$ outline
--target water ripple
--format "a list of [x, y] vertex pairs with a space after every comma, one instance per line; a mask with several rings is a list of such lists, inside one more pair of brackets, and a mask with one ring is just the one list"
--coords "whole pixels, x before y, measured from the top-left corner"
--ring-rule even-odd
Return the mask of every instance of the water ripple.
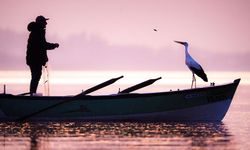
[[50, 149], [144, 149], [172, 149], [205, 148], [228, 149], [233, 149], [234, 140], [227, 128], [225, 124], [221, 123], [154, 123], [108, 122], [57, 122], [23, 123], [8, 122], [6, 123], [0, 123], [0, 140], [1, 146], [7, 147], [13, 149], [17, 147], [23, 149], [41, 149], [45, 150]]

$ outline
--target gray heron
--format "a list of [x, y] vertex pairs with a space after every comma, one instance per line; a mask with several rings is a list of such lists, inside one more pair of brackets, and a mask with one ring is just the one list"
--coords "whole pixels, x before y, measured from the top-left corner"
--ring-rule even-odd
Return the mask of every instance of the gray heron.
[[185, 63], [188, 67], [192, 73], [193, 77], [192, 76], [192, 81], [191, 88], [193, 88], [193, 84], [195, 81], [195, 89], [196, 87], [196, 81], [195, 74], [201, 78], [206, 82], [208, 82], [208, 80], [207, 76], [204, 71], [200, 64], [192, 58], [188, 51], [188, 44], [187, 42], [175, 41], [174, 42], [181, 44], [185, 46]]

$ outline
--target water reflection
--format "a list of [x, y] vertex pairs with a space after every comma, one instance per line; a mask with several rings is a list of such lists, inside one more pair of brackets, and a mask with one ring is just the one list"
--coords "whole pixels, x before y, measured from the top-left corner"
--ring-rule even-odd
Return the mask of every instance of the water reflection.
[[119, 123], [118, 122], [112, 123], [77, 122], [64, 122], [60, 123], [56, 122], [30, 123], [17, 123], [10, 122], [6, 123], [0, 123], [0, 145], [2, 149], [37, 149], [41, 150], [54, 149], [144, 149], [174, 149], [202, 148], [229, 149], [233, 149], [234, 144], [232, 139], [233, 137], [228, 130], [226, 125], [222, 123], [131, 123], [127, 122]]

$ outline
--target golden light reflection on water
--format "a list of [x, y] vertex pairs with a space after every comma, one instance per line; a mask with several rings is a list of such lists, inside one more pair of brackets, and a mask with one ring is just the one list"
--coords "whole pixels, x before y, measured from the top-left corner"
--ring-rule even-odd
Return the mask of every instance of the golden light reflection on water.
[[31, 149], [31, 145], [30, 138], [28, 137], [9, 137], [1, 136], [0, 139], [0, 149], [3, 150], [29, 150]]
[[13, 148], [17, 145], [24, 145], [28, 147], [30, 146], [34, 149], [48, 150], [51, 149], [145, 149], [169, 149], [182, 148], [186, 149], [191, 148], [206, 148], [225, 149], [225, 147], [230, 146], [233, 148], [234, 141], [227, 128], [223, 123], [134, 123], [125, 122], [121, 123], [103, 123], [99, 122], [95, 123], [89, 122], [65, 122], [61, 123], [55, 122], [50, 122], [46, 123], [0, 123], [0, 140], [2, 148], [8, 139], [13, 142], [8, 144], [8, 147]]

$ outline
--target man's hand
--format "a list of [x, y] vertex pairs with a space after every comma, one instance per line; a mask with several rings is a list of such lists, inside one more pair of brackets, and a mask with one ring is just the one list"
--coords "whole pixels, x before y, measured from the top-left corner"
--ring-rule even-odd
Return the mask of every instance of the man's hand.
[[59, 44], [57, 43], [54, 44], [56, 49], [57, 48], [59, 47]]

